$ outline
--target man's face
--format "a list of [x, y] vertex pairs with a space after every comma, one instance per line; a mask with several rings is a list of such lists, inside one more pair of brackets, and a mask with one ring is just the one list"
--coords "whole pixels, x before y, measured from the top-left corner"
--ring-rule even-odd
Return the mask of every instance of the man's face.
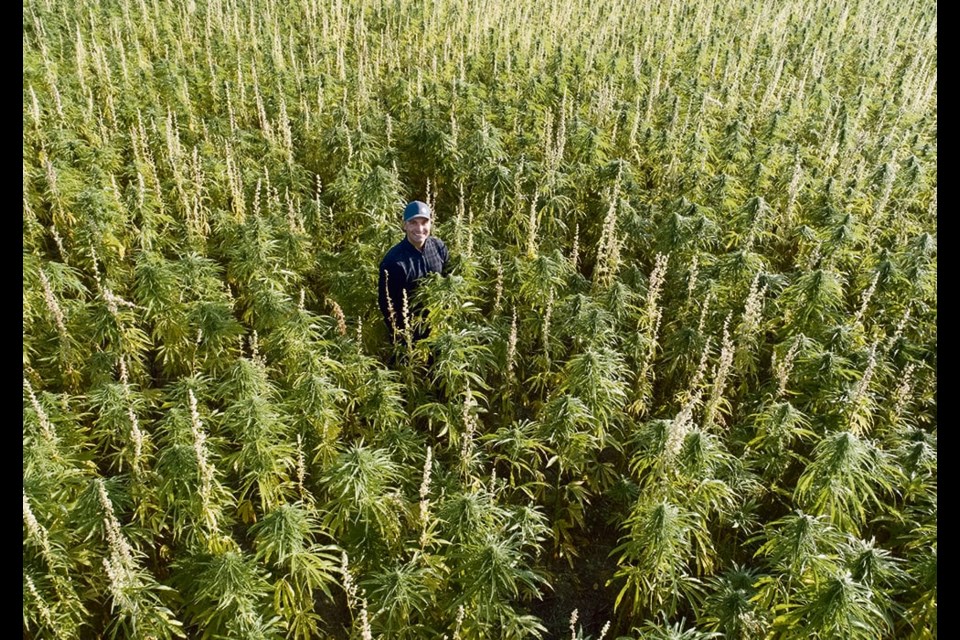
[[409, 242], [419, 249], [422, 248], [431, 231], [431, 219], [424, 217], [417, 217], [404, 222], [403, 227]]

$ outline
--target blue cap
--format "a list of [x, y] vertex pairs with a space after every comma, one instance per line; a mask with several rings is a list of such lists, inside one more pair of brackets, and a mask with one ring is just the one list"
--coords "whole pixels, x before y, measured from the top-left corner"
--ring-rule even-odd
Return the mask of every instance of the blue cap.
[[418, 217], [424, 217], [428, 219], [432, 219], [432, 215], [430, 207], [426, 203], [419, 201], [413, 201], [405, 206], [403, 218], [405, 222]]

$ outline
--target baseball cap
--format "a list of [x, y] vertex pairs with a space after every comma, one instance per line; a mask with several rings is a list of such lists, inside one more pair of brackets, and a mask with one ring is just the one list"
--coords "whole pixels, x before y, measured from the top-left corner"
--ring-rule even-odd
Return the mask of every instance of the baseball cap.
[[414, 218], [420, 217], [424, 217], [428, 219], [432, 219], [432, 213], [430, 207], [425, 203], [421, 201], [415, 200], [406, 205], [403, 216], [404, 223]]

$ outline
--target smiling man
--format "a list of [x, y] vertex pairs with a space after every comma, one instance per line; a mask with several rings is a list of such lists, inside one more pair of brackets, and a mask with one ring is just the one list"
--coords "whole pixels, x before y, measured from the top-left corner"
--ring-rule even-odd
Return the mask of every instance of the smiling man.
[[[391, 248], [379, 265], [379, 306], [392, 341], [396, 341], [406, 328], [406, 319], [414, 316], [413, 295], [418, 281], [430, 272], [443, 273], [449, 257], [448, 250], [442, 241], [431, 235], [433, 217], [430, 207], [422, 201], [412, 201], [404, 208], [403, 227], [405, 238]], [[416, 329], [413, 337], [417, 339], [426, 335], [422, 329]]]

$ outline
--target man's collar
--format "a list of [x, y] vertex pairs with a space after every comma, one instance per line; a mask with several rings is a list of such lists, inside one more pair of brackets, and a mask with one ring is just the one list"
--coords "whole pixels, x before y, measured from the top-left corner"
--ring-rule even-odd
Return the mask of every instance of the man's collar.
[[423, 253], [423, 249], [429, 241], [432, 236], [427, 237], [424, 243], [423, 248], [418, 248], [410, 242], [406, 235], [403, 240], [409, 247], [415, 250], [420, 253]]

